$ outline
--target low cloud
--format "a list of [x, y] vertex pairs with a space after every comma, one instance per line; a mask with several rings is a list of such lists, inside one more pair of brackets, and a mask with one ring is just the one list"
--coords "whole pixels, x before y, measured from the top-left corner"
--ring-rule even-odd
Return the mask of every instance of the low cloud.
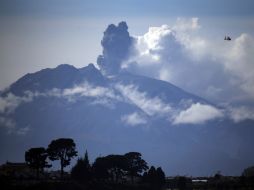
[[220, 110], [210, 105], [201, 104], [199, 103], [194, 103], [196, 104], [192, 104], [190, 107], [185, 110], [180, 111], [180, 113], [176, 115], [173, 121], [173, 124], [202, 124], [206, 122], [211, 120], [216, 119], [223, 117], [223, 112]]
[[[103, 100], [108, 99], [113, 99], [119, 101], [123, 101], [123, 98], [118, 94], [114, 91], [114, 88], [110, 88], [99, 86], [93, 86], [86, 82], [79, 85], [76, 85], [70, 88], [63, 89], [59, 89], [55, 88], [54, 89], [43, 92], [36, 92], [26, 91], [23, 96], [17, 96], [11, 93], [9, 93], [4, 97], [0, 97], [0, 113], [7, 115], [11, 114], [11, 113], [15, 112], [16, 108], [21, 105], [21, 104], [30, 102], [34, 100], [34, 98], [39, 97], [52, 97], [65, 98], [70, 102], [74, 102], [79, 99], [77, 98], [80, 97], [92, 97], [96, 99], [98, 99], [103, 103], [102, 99]], [[98, 100], [97, 103], [99, 102]]]
[[[5, 96], [0, 98], [0, 125], [7, 129], [8, 133], [15, 133], [19, 135], [24, 135], [29, 132], [30, 128], [28, 127], [20, 128], [16, 128], [16, 122], [11, 117], [15, 111], [16, 108], [22, 104], [30, 102], [39, 97], [57, 97], [66, 99], [70, 104], [80, 100], [83, 97], [89, 97], [93, 98], [89, 103], [92, 105], [98, 104], [114, 109], [116, 102], [124, 102], [137, 106], [140, 110], [130, 114], [125, 115], [121, 117], [122, 122], [124, 122], [128, 125], [132, 126], [146, 124], [149, 117], [162, 117], [167, 119], [171, 118], [170, 122], [175, 125], [180, 124], [203, 124], [209, 121], [227, 116], [235, 122], [239, 122], [243, 120], [250, 119], [254, 120], [254, 109], [245, 106], [239, 107], [230, 107], [226, 106], [225, 109], [219, 109], [213, 106], [200, 103], [193, 103], [192, 100], [182, 100], [177, 107], [172, 107], [169, 102], [164, 102], [160, 97], [156, 96], [150, 97], [145, 91], [141, 91], [138, 86], [132, 85], [133, 84], [125, 85], [119, 83], [108, 87], [98, 86], [94, 86], [86, 82], [79, 85], [76, 85], [70, 88], [62, 89], [54, 89], [43, 92], [32, 92], [28, 91], [24, 93], [24, 96], [20, 97], [10, 93]], [[215, 92], [214, 87], [210, 87], [211, 91]], [[222, 93], [219, 88], [216, 93]]]
[[138, 87], [133, 85], [123, 85], [119, 84], [115, 86], [129, 102], [137, 106], [138, 107], [148, 115], [151, 116], [161, 116], [169, 114], [171, 111], [171, 106], [168, 104], [164, 102], [158, 97], [150, 97], [144, 92], [139, 91]]
[[16, 127], [16, 123], [12, 118], [8, 117], [5, 116], [5, 117], [0, 116], [0, 127], [3, 127], [7, 132], [7, 134], [25, 135], [30, 131], [30, 127], [18, 128]]
[[[100, 99], [100, 102], [104, 102], [101, 100], [109, 99], [113, 99], [119, 101], [123, 100], [122, 99], [122, 97], [116, 93], [113, 89], [105, 87], [99, 86], [95, 86], [91, 85], [88, 83], [82, 83], [84, 84], [73, 86], [75, 87], [65, 89], [60, 92], [61, 95], [60, 96], [67, 98], [70, 100], [75, 100], [75, 96], [78, 96], [83, 97], [81, 96], [91, 97], [95, 98]], [[59, 94], [58, 92], [55, 94]]]
[[254, 109], [250, 107], [245, 106], [241, 106], [239, 107], [231, 107], [228, 109], [229, 117], [235, 122], [240, 122], [244, 120], [251, 119], [249, 120], [254, 120]]
[[98, 104], [112, 108], [115, 101], [123, 101], [123, 98], [114, 91], [114, 89], [98, 86], [94, 86], [87, 83], [82, 83], [84, 84], [76, 85], [72, 88], [60, 89], [55, 88], [44, 92], [36, 92], [26, 91], [23, 96], [17, 96], [9, 92], [5, 97], [0, 97], [0, 125], [6, 129], [9, 134], [14, 133], [18, 135], [24, 135], [29, 132], [30, 128], [29, 127], [19, 128], [16, 127], [16, 122], [12, 118], [13, 114], [20, 105], [33, 101], [36, 97], [50, 97], [65, 98], [70, 103], [76, 102], [79, 99], [83, 97], [91, 97], [95, 99], [90, 102], [90, 104]]
[[30, 93], [28, 92], [27, 91], [23, 97], [17, 96], [11, 93], [8, 93], [6, 97], [0, 97], [0, 113], [5, 113], [9, 114], [13, 112], [19, 105], [23, 103], [30, 102], [33, 100], [33, 95]]
[[121, 120], [128, 125], [133, 126], [144, 124], [148, 123], [147, 122], [145, 118], [145, 117], [140, 114], [136, 112], [132, 113], [128, 115], [125, 115], [121, 117]]

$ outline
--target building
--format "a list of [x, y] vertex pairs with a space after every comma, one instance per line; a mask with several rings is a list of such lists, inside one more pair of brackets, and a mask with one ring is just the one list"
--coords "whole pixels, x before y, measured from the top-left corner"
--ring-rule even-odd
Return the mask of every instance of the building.
[[7, 176], [13, 178], [32, 178], [36, 176], [36, 172], [32, 169], [25, 163], [17, 163], [9, 162], [7, 161], [6, 163], [0, 166], [0, 176]]

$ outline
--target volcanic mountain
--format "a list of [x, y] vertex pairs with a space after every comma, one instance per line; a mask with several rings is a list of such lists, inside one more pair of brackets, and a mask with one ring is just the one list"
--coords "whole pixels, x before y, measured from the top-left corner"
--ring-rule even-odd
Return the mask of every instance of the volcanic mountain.
[[1, 92], [0, 105], [0, 130], [1, 148], [0, 162], [11, 161], [24, 161], [24, 151], [32, 147], [42, 146], [47, 147], [51, 140], [62, 137], [73, 138], [77, 145], [78, 150], [81, 155], [87, 149], [92, 159], [100, 155], [115, 154], [121, 154], [130, 151], [136, 151], [141, 152], [145, 160], [163, 168], [167, 175], [211, 175], [220, 170], [223, 174], [234, 175], [240, 174], [244, 168], [253, 164], [254, 154], [252, 150], [254, 141], [252, 136], [254, 132], [253, 121], [246, 120], [236, 124], [225, 115], [222, 108], [202, 98], [187, 92], [167, 82], [133, 74], [123, 70], [119, 71], [120, 67], [107, 70], [108, 64], [112, 62], [116, 63], [126, 56], [118, 52], [118, 58], [112, 49], [106, 51], [107, 39], [108, 32], [124, 33], [130, 41], [117, 37], [116, 40], [123, 40], [122, 45], [128, 49], [130, 43], [133, 39], [126, 34], [127, 27], [123, 22], [117, 26], [109, 26], [105, 33], [102, 43], [104, 47], [103, 55], [99, 57], [98, 65], [104, 65], [98, 70], [92, 63], [82, 69], [66, 64], [53, 68], [44, 69], [35, 73], [25, 75], [6, 89]]

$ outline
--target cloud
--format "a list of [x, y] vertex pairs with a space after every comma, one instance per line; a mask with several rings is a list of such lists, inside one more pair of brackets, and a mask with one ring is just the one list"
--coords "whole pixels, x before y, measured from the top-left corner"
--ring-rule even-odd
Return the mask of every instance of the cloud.
[[17, 135], [25, 135], [30, 131], [30, 127], [28, 126], [26, 127], [17, 129], [15, 132]]
[[114, 88], [111, 88], [99, 86], [94, 86], [86, 82], [85, 83], [78, 85], [73, 86], [75, 87], [65, 89], [60, 91], [60, 93], [59, 94], [59, 90], [55, 90], [56, 96], [59, 96], [68, 99], [69, 102], [74, 102], [80, 98], [78, 97], [90, 97], [95, 99], [90, 102], [90, 103], [95, 105], [97, 104], [105, 106], [109, 108], [114, 108], [115, 101], [124, 101], [120, 94], [115, 91]]
[[182, 111], [177, 115], [175, 117], [173, 121], [173, 124], [202, 124], [208, 121], [219, 118], [223, 117], [223, 112], [220, 110], [210, 105], [200, 104], [201, 103], [197, 103], [193, 104], [188, 108], [187, 109]]
[[140, 114], [136, 112], [130, 114], [129, 115], [125, 115], [121, 117], [121, 120], [127, 124], [131, 126], [141, 125], [142, 124], [146, 124], [147, 122], [145, 118]]
[[[220, 38], [210, 38], [199, 32], [202, 28], [198, 21], [198, 18], [189, 18], [191, 19], [178, 18], [174, 26], [164, 25], [157, 27], [149, 27], [148, 31], [144, 34], [139, 36], [135, 36], [135, 42], [134, 46], [135, 54], [130, 54], [129, 58], [122, 63], [122, 68], [135, 73], [167, 81], [172, 83], [186, 90], [211, 100], [220, 102], [227, 101], [234, 101], [238, 99], [254, 99], [254, 63], [253, 65], [254, 39], [250, 34], [243, 33], [229, 42], [223, 40], [224, 36]], [[212, 92], [213, 88], [216, 92]]]
[[25, 135], [30, 131], [30, 127], [29, 126], [22, 128], [18, 128], [16, 127], [16, 123], [12, 118], [8, 117], [5, 116], [5, 117], [0, 116], [0, 127], [2, 127], [6, 129], [7, 130], [7, 134]]
[[14, 122], [11, 118], [5, 117], [0, 116], [0, 126], [6, 128], [8, 132], [9, 134], [9, 132], [14, 130], [16, 126], [15, 120]]
[[229, 108], [228, 113], [229, 113], [229, 117], [232, 119], [233, 119], [234, 122], [238, 122], [248, 119], [254, 120], [254, 108], [243, 106], [239, 106], [241, 107], [233, 107]]
[[254, 44], [254, 39], [251, 35], [244, 33], [235, 39], [225, 55], [225, 60], [223, 63], [227, 71], [231, 73], [232, 75], [236, 77], [235, 82], [236, 85], [240, 85], [241, 88], [253, 98], [254, 98], [254, 66], [253, 62]]
[[117, 26], [113, 24], [109, 25], [105, 31], [104, 34], [101, 44], [103, 48], [103, 54], [98, 57], [97, 62], [101, 70], [104, 74], [113, 74], [117, 73], [120, 69], [122, 61], [126, 59], [129, 55], [131, 48], [134, 39], [129, 35], [128, 28], [127, 24], [124, 22], [120, 22]]
[[6, 94], [8, 95], [4, 97], [0, 97], [0, 113], [6, 113], [8, 114], [13, 112], [19, 105], [23, 103], [30, 102], [33, 100], [33, 95], [31, 93], [27, 92], [26, 91], [25, 96], [21, 97], [13, 95], [15, 94], [10, 93]]
[[62, 89], [54, 88], [50, 90], [43, 92], [38, 92], [26, 91], [23, 96], [17, 96], [11, 93], [9, 93], [4, 97], [0, 97], [0, 113], [7, 115], [11, 114], [11, 113], [15, 112], [16, 108], [22, 104], [23, 103], [27, 103], [32, 101], [37, 97], [52, 97], [65, 98], [70, 102], [75, 102], [80, 97], [91, 97], [97, 99], [95, 104], [100, 104], [98, 103], [104, 104], [108, 103], [108, 100], [113, 99], [111, 100], [123, 101], [123, 99], [120, 95], [119, 93], [115, 92], [114, 88], [110, 88], [99, 86], [94, 86], [88, 83], [89, 82], [84, 82], [84, 83], [77, 85], [72, 86], [74, 87]]
[[144, 92], [139, 91], [137, 86], [131, 85], [127, 85], [117, 84], [116, 87], [129, 102], [136, 105], [148, 115], [151, 116], [156, 116], [154, 115], [161, 116], [166, 115], [170, 113], [171, 111], [171, 107], [169, 104], [165, 103], [158, 97], [150, 97]]
[[71, 88], [61, 89], [54, 88], [54, 89], [43, 92], [36, 92], [26, 91], [23, 96], [17, 96], [9, 92], [5, 97], [0, 97], [0, 125], [6, 129], [9, 134], [14, 133], [18, 135], [24, 135], [29, 132], [30, 128], [29, 127], [19, 128], [16, 127], [16, 122], [11, 116], [20, 105], [33, 101], [36, 97], [54, 97], [67, 99], [68, 102], [71, 103], [75, 102], [83, 97], [90, 97], [95, 98], [89, 102], [92, 104], [99, 104], [110, 108], [114, 108], [115, 101], [124, 101], [124, 99], [112, 89], [106, 87], [96, 86], [91, 85], [85, 82], [79, 85], [76, 85]]
[[[81, 96], [92, 97], [102, 99], [110, 99], [121, 100], [121, 97], [114, 92], [114, 90], [106, 87], [99, 86], [95, 86], [88, 84], [90, 83], [85, 82], [85, 83], [78, 85], [73, 86], [75, 87], [65, 89], [60, 93], [62, 97], [71, 98], [75, 96], [78, 96], [83, 97]], [[56, 94], [58, 95], [58, 91]]]

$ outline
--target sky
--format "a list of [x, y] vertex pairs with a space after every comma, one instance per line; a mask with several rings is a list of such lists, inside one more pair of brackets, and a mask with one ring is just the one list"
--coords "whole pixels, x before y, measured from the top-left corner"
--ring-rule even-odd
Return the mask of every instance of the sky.
[[[31, 73], [46, 68], [52, 68], [65, 63], [73, 65], [79, 68], [96, 62], [98, 55], [102, 53], [101, 41], [106, 27], [112, 23], [117, 24], [122, 21], [127, 21], [129, 32], [138, 42], [134, 45], [138, 52], [130, 56], [123, 62], [123, 66], [132, 72], [167, 81], [172, 83], [188, 91], [206, 98], [217, 103], [239, 102], [247, 104], [254, 99], [254, 66], [252, 58], [254, 54], [254, 22], [254, 2], [250, 0], [239, 1], [235, 0], [226, 0], [222, 1], [216, 0], [193, 0], [189, 1], [177, 0], [161, 0], [157, 1], [133, 0], [110, 0], [104, 1], [90, 0], [45, 0], [41, 1], [27, 0], [16, 0], [10, 1], [0, 0], [0, 90], [5, 88], [27, 73]], [[223, 40], [225, 35], [230, 35], [232, 39], [231, 43]]]

